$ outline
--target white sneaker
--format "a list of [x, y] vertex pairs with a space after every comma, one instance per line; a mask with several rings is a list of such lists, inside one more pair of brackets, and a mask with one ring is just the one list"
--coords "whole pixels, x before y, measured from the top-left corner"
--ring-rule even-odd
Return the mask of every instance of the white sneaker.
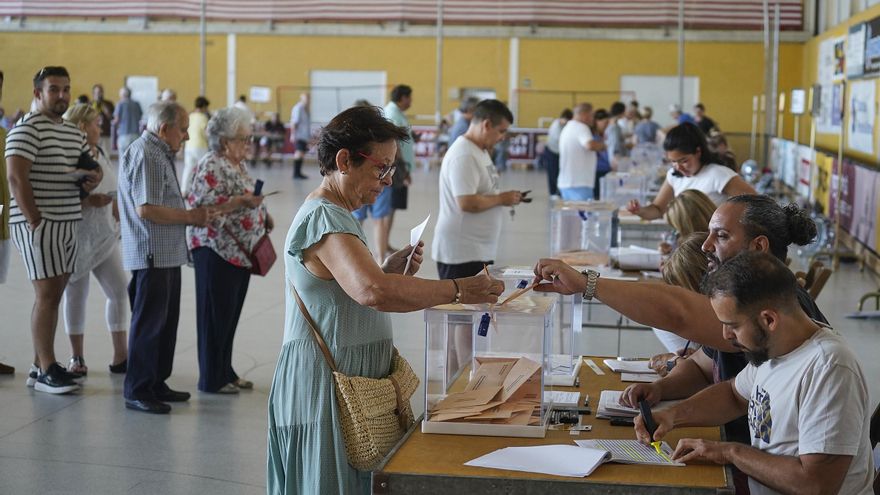
[[35, 364], [31, 364], [26, 381], [26, 387], [34, 387], [37, 380], [39, 376], [40, 370]]

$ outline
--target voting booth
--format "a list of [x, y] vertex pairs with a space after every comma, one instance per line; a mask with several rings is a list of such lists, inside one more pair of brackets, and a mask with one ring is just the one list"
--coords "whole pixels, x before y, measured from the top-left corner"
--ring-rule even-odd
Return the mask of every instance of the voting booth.
[[[523, 296], [503, 306], [475, 305], [444, 305], [425, 310], [426, 333], [425, 416], [422, 426], [423, 433], [435, 433], [543, 438], [548, 424], [553, 365], [552, 344], [556, 298], [540, 296]], [[566, 365], [572, 366], [570, 353]]]

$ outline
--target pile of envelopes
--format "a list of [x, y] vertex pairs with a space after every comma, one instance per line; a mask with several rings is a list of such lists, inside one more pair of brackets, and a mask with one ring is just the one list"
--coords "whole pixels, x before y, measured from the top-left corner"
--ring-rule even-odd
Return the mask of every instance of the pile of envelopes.
[[430, 421], [447, 422], [459, 422], [516, 425], [541, 425], [541, 364], [524, 357], [517, 358], [495, 357], [476, 357], [478, 365], [464, 391], [451, 393], [435, 405], [430, 412]]

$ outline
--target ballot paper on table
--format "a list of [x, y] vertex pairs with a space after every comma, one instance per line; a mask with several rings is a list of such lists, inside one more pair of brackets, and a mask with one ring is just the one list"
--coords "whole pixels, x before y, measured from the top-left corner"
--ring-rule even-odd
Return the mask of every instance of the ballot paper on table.
[[611, 454], [605, 449], [589, 448], [571, 445], [541, 445], [528, 447], [507, 447], [466, 462], [467, 466], [479, 467], [538, 473], [570, 477], [585, 477], [590, 475], [597, 467], [610, 458]]
[[619, 373], [623, 373], [656, 374], [656, 371], [649, 367], [650, 361], [648, 360], [627, 361], [614, 359], [605, 359], [604, 362], [612, 371]]
[[583, 448], [606, 450], [610, 455], [609, 462], [615, 462], [627, 464], [657, 465], [666, 466], [685, 466], [685, 464], [672, 460], [673, 449], [665, 442], [660, 443], [660, 453], [653, 447], [642, 443], [637, 440], [600, 439], [592, 440], [575, 440], [576, 444]]
[[478, 358], [479, 366], [472, 376], [464, 391], [449, 394], [429, 411], [430, 421], [484, 422], [494, 424], [525, 425], [535, 424], [541, 419], [533, 416], [536, 410], [540, 411], [541, 365], [524, 357], [520, 358]]
[[409, 270], [413, 256], [423, 233], [427, 225], [431, 215], [429, 214], [424, 221], [412, 229], [410, 235], [410, 244], [412, 247], [411, 253], [407, 256], [407, 260], [403, 274], [406, 275]]
[[621, 372], [621, 382], [632, 382], [651, 383], [659, 379], [661, 377], [657, 374], [637, 373], [633, 373]]
[[[604, 390], [600, 393], [599, 403], [596, 413], [596, 417], [602, 419], [606, 419], [614, 417], [633, 418], [637, 416], [640, 412], [638, 408], [632, 408], [621, 404], [620, 399], [623, 393], [622, 391]], [[652, 410], [666, 408], [681, 401], [676, 400], [662, 401], [652, 407]]]

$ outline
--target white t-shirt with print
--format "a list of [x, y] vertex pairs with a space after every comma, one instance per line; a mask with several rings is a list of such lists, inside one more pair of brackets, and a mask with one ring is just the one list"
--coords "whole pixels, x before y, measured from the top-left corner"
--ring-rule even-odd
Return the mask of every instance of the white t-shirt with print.
[[722, 192], [731, 179], [737, 176], [736, 172], [722, 165], [712, 164], [707, 164], [702, 167], [696, 175], [689, 177], [684, 176], [678, 177], [674, 175], [675, 169], [671, 167], [667, 173], [666, 181], [672, 188], [676, 197], [685, 190], [698, 190], [708, 196], [718, 206], [727, 199], [727, 195]]
[[495, 259], [503, 218], [503, 208], [496, 207], [477, 213], [462, 212], [456, 197], [479, 194], [484, 195], [500, 194], [499, 177], [489, 153], [480, 148], [464, 135], [453, 143], [444, 156], [439, 177], [440, 208], [432, 245], [432, 256], [436, 261], [448, 264], [458, 264], [476, 261], [489, 261]]
[[[790, 456], [813, 454], [847, 455], [853, 458], [840, 492], [852, 495], [872, 495], [873, 463], [869, 440], [869, 398], [864, 375], [853, 353], [842, 338], [827, 328], [822, 328], [800, 346], [786, 355], [769, 360], [758, 367], [749, 365], [735, 377], [734, 387], [738, 394], [749, 401], [748, 416], [752, 446], [773, 455]], [[750, 478], [749, 482], [751, 495], [774, 494], [778, 492]]]
[[557, 186], [561, 188], [588, 187], [593, 188], [595, 184], [595, 178], [597, 163], [597, 153], [587, 148], [589, 142], [593, 140], [593, 136], [589, 126], [582, 122], [575, 120], [571, 120], [563, 127], [559, 140], [560, 159]]

